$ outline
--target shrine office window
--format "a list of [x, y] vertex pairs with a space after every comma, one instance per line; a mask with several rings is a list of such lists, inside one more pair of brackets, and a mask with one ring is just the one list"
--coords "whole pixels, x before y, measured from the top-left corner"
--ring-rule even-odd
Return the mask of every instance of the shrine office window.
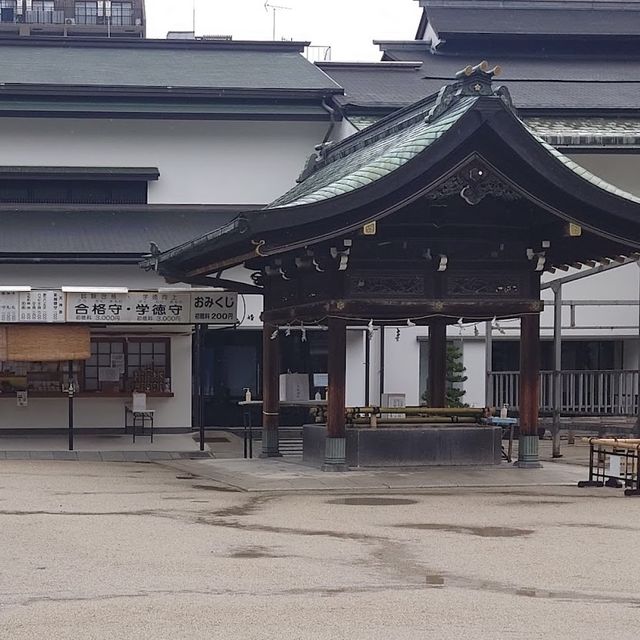
[[106, 337], [104, 338], [91, 338], [91, 357], [85, 362], [83, 390], [89, 392], [116, 393], [130, 393], [134, 391], [149, 393], [165, 393], [171, 391], [170, 362], [170, 338], [126, 338]]

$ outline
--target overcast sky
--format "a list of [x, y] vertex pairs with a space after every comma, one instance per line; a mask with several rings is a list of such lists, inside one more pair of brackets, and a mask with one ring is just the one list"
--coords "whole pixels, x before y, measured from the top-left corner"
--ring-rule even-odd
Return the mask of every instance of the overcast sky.
[[[380, 52], [372, 43], [372, 39], [413, 39], [419, 22], [421, 11], [416, 0], [270, 0], [271, 4], [291, 7], [277, 11], [277, 39], [311, 40], [314, 45], [332, 45], [332, 60], [380, 60]], [[231, 35], [236, 39], [272, 40], [273, 12], [265, 9], [265, 0], [196, 0], [196, 35]], [[192, 30], [192, 0], [146, 0], [147, 18], [147, 36], [153, 38], [164, 38], [169, 30]]]

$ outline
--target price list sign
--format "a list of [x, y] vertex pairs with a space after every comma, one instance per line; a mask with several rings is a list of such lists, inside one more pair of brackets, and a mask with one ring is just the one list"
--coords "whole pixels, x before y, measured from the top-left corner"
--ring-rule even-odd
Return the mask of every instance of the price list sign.
[[144, 323], [151, 324], [190, 324], [190, 309], [191, 297], [189, 293], [131, 292], [127, 294], [113, 293], [68, 293], [66, 298], [67, 322], [83, 323], [130, 324]]
[[19, 293], [15, 292], [0, 292], [0, 323], [14, 323], [18, 322], [19, 316]]
[[67, 321], [77, 323], [120, 323], [128, 321], [130, 308], [127, 294], [111, 293], [66, 293]]
[[235, 324], [237, 321], [237, 315], [238, 297], [236, 293], [207, 293], [193, 292], [191, 299], [191, 321], [195, 324], [203, 323], [212, 324]]
[[190, 309], [191, 297], [189, 293], [175, 293], [171, 292], [163, 293], [145, 292], [147, 293], [129, 293], [130, 321], [139, 323], [190, 324]]
[[50, 323], [61, 322], [65, 322], [65, 313], [64, 294], [59, 291], [48, 291], [41, 290], [37, 291], [25, 292], [19, 294], [19, 316], [18, 321], [26, 323], [33, 322]]

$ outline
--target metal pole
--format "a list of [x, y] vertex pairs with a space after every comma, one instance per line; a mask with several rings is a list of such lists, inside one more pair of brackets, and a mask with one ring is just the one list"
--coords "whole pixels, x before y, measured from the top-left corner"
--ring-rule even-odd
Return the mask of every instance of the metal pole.
[[[638, 325], [638, 377], [638, 389], [636, 389], [636, 408], [637, 414], [635, 427], [636, 435], [640, 434], [640, 261], [636, 263], [639, 269], [639, 290], [638, 294], [639, 298], [639, 308]], [[640, 471], [638, 475], [639, 480], [638, 481], [640, 484]]]
[[69, 359], [68, 364], [68, 429], [69, 451], [74, 451], [74, 396], [73, 367], [73, 361]]
[[365, 342], [365, 394], [364, 403], [366, 407], [370, 406], [370, 394], [371, 390], [370, 388], [371, 378], [370, 380], [371, 372], [371, 345], [369, 336], [367, 331], [363, 331], [362, 335]]
[[382, 405], [382, 397], [385, 390], [385, 352], [386, 348], [385, 341], [386, 333], [384, 324], [380, 328], [380, 360], [379, 383], [379, 389], [380, 397], [379, 401]]
[[560, 449], [560, 421], [562, 406], [562, 377], [561, 373], [562, 369], [561, 357], [562, 349], [562, 284], [558, 284], [552, 287], [554, 295], [554, 369], [553, 413], [552, 434], [552, 458], [558, 458], [562, 457]]
[[485, 385], [485, 407], [491, 407], [493, 402], [492, 354], [492, 324], [490, 320], [485, 323], [485, 372], [486, 376]]
[[198, 324], [195, 328], [194, 371], [195, 377], [194, 392], [194, 415], [199, 431], [200, 452], [205, 450], [205, 432], [203, 399], [202, 368], [202, 353], [204, 342], [204, 335], [206, 331], [206, 325]]

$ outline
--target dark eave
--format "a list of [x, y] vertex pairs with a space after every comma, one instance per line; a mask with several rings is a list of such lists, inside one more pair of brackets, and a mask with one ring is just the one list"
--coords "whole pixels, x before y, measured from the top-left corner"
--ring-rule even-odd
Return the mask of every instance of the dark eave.
[[[361, 178], [341, 181], [343, 186], [334, 196], [323, 195], [321, 200], [303, 200], [303, 204], [276, 205], [261, 211], [248, 211], [215, 231], [159, 256], [160, 273], [167, 271], [199, 275], [240, 264], [256, 256], [268, 256], [311, 245], [357, 231], [364, 223], [383, 218], [428, 194], [471, 162], [480, 161], [505, 184], [535, 205], [543, 216], [557, 219], [560, 224], [574, 222], [619, 250], [640, 248], [640, 203], [593, 176], [576, 171], [569, 160], [555, 157], [550, 150], [535, 138], [499, 96], [478, 97], [474, 106], [457, 119], [454, 125], [422, 151], [382, 177], [374, 178], [364, 186], [348, 187], [350, 182], [362, 182]], [[359, 137], [366, 146], [367, 132], [352, 137], [349, 142], [354, 151], [336, 149], [328, 152], [337, 164], [356, 151]], [[395, 135], [397, 125], [388, 122], [389, 135]], [[319, 171], [332, 166], [322, 164]], [[424, 104], [413, 116], [419, 116]]]
[[310, 41], [285, 41], [237, 40], [213, 40], [173, 39], [129, 38], [121, 37], [112, 39], [100, 37], [87, 37], [77, 36], [66, 38], [54, 36], [33, 36], [27, 37], [1, 37], [0, 46], [32, 47], [39, 46], [58, 48], [94, 48], [131, 49], [138, 50], [143, 49], [166, 50], [236, 50], [266, 52], [290, 52], [301, 53], [310, 45]]
[[0, 264], [137, 264], [148, 253], [152, 241], [161, 249], [167, 249], [222, 225], [247, 209], [256, 209], [261, 205], [70, 205], [48, 204], [0, 204], [0, 218], [3, 222], [0, 237]]
[[158, 168], [152, 167], [85, 167], [63, 166], [0, 166], [0, 179], [25, 180], [75, 180], [128, 181], [154, 181], [159, 179], [160, 175]]

